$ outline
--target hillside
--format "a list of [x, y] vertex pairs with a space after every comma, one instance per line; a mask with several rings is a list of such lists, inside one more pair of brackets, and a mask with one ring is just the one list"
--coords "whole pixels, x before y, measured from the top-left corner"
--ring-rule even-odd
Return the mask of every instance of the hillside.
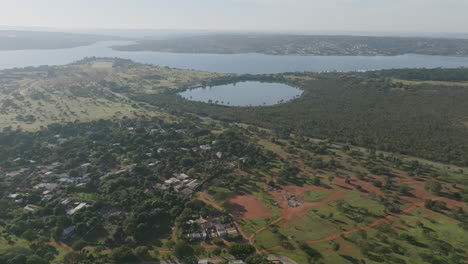
[[[467, 86], [466, 69], [434, 70], [395, 70], [359, 73], [295, 73], [272, 75], [231, 75], [173, 69], [140, 64], [121, 59], [89, 58], [69, 65], [5, 70], [0, 72], [1, 97], [0, 172], [0, 263], [10, 263], [12, 259], [21, 263], [142, 263], [177, 259], [184, 263], [196, 263], [200, 258], [223, 264], [226, 260], [241, 259], [250, 264], [269, 264], [269, 260], [282, 260], [288, 263], [465, 263], [468, 232], [468, 190], [466, 158]], [[178, 92], [194, 86], [209, 86], [247, 80], [285, 83], [304, 89], [303, 96], [289, 102], [272, 106], [252, 107], [229, 107], [188, 101], [178, 96]], [[437, 160], [459, 165], [448, 165]]]
[[7, 127], [35, 130], [53, 123], [58, 123], [104, 119], [116, 119], [124, 117], [134, 117], [142, 115], [156, 115], [158, 110], [145, 104], [140, 104], [128, 98], [124, 92], [157, 93], [168, 89], [185, 87], [191, 84], [195, 84], [218, 74], [205, 73], [183, 70], [179, 70], [143, 65], [124, 60], [106, 59], [86, 59], [79, 62], [65, 66], [46, 66], [33, 68], [15, 69], [0, 71], [0, 129]]
[[177, 116], [168, 121], [155, 117], [150, 120], [123, 119], [118, 122], [100, 121], [49, 126], [47, 130], [32, 133], [7, 131], [0, 134], [1, 181], [0, 188], [1, 247], [0, 261], [23, 255], [38, 258], [45, 263], [76, 263], [71, 261], [92, 259], [93, 263], [131, 263], [176, 257], [188, 263], [202, 258], [242, 258], [251, 263], [263, 260], [263, 254], [284, 256], [298, 263], [354, 263], [361, 261], [372, 263], [462, 263], [466, 250], [467, 219], [466, 192], [466, 174], [428, 166], [414, 160], [406, 161], [404, 157], [369, 151], [365, 153], [333, 147], [326, 143], [300, 137], [279, 138], [269, 131], [250, 126], [231, 125], [198, 119], [192, 116]]
[[56, 49], [71, 48], [89, 45], [99, 41], [119, 40], [123, 38], [117, 37], [82, 34], [65, 33], [55, 32], [20, 31], [10, 30], [0, 30], [0, 50], [15, 50], [38, 49]]
[[141, 40], [137, 43], [125, 46], [115, 46], [114, 49], [125, 51], [151, 51], [185, 53], [206, 53], [227, 54], [250, 53], [260, 53], [274, 55], [302, 55], [325, 56], [392, 56], [411, 53], [418, 54], [452, 56], [468, 56], [468, 40], [462, 39], [392, 37], [341, 36], [319, 36], [297, 35], [269, 35], [265, 34], [255, 35], [238, 34], [234, 35], [220, 34], [218, 35], [211, 35], [175, 38], [160, 40]]

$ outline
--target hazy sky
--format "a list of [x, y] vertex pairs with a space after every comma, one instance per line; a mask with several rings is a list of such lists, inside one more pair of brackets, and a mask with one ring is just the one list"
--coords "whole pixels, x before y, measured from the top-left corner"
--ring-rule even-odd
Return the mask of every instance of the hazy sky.
[[345, 30], [368, 31], [405, 31], [436, 32], [468, 32], [468, 0], [0, 0], [0, 25], [15, 26], [38, 26], [68, 28], [135, 28], [158, 29], [217, 29], [240, 30]]

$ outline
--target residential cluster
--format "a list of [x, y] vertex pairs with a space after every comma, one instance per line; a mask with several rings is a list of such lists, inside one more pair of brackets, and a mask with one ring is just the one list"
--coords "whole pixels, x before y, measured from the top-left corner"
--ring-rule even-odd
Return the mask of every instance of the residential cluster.
[[199, 180], [190, 178], [191, 177], [183, 173], [177, 173], [173, 175], [175, 176], [169, 179], [165, 180], [163, 184], [157, 184], [156, 187], [161, 189], [164, 190], [169, 190], [172, 188], [174, 191], [182, 193], [187, 194], [187, 195], [193, 193], [195, 189], [199, 186], [201, 182]]
[[[42, 202], [51, 201], [58, 189], [65, 188], [72, 185], [77, 187], [82, 186], [88, 182], [87, 171], [88, 167], [92, 164], [89, 163], [83, 164], [77, 167], [74, 171], [74, 173], [69, 173], [61, 172], [60, 168], [63, 164], [59, 162], [55, 162], [49, 165], [41, 166], [36, 166], [35, 161], [29, 161], [13, 170], [9, 170], [3, 173], [4, 177], [3, 178], [5, 183], [8, 184], [15, 180], [16, 177], [22, 175], [27, 179], [32, 178], [39, 182], [35, 184], [30, 188], [26, 188], [18, 189], [13, 193], [8, 194], [6, 198], [13, 199], [16, 204], [21, 205], [25, 203], [24, 210], [32, 212], [36, 211], [42, 207], [32, 204], [25, 204], [32, 193], [39, 193]], [[85, 203], [78, 208], [74, 207], [69, 208], [68, 211], [73, 212], [78, 210], [87, 205]], [[84, 203], [77, 202], [76, 206]], [[63, 203], [62, 204], [67, 206], [67, 202]], [[20, 161], [19, 158], [15, 161]]]
[[302, 206], [302, 203], [298, 201], [298, 200], [296, 196], [297, 195], [286, 193], [283, 197], [284, 200], [287, 201], [287, 205], [290, 207], [298, 207]]
[[186, 226], [194, 226], [198, 227], [198, 230], [194, 232], [189, 232], [184, 235], [186, 239], [191, 240], [195, 240], [199, 241], [203, 240], [207, 240], [215, 238], [223, 238], [221, 239], [236, 237], [239, 233], [235, 224], [231, 220], [227, 221], [222, 221], [221, 217], [204, 218], [197, 215], [193, 215], [192, 220], [187, 221]]

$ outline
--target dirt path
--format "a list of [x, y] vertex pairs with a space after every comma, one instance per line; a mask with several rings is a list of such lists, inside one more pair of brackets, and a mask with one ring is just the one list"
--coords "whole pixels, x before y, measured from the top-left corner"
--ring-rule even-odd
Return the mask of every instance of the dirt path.
[[276, 219], [267, 225], [253, 232], [248, 238], [249, 242], [252, 244], [253, 244], [253, 240], [255, 236], [265, 230], [269, 227], [279, 222], [284, 219], [285, 219], [285, 216], [283, 214], [282, 216]]
[[224, 211], [224, 209], [213, 201], [209, 196], [207, 193], [203, 192], [199, 192], [198, 194], [197, 192], [197, 198], [202, 201], [208, 204], [221, 211]]
[[[73, 250], [69, 245], [63, 243], [57, 242], [46, 242], [46, 244], [53, 246], [55, 246], [60, 247], [70, 252], [70, 251], [74, 251]], [[15, 246], [26, 246], [34, 244], [34, 242], [23, 242], [19, 243], [12, 243], [14, 244], [2, 243], [1, 242], [0, 247]]]

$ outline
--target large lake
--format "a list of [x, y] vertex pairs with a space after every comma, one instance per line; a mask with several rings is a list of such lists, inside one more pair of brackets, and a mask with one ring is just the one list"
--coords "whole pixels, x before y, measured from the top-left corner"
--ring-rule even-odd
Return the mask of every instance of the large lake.
[[372, 57], [364, 56], [277, 56], [258, 54], [185, 54], [153, 52], [127, 52], [112, 50], [110, 46], [127, 44], [132, 42], [118, 41], [120, 42], [100, 42], [92, 45], [68, 49], [42, 50], [0, 51], [0, 69], [19, 67], [46, 65], [61, 65], [70, 63], [83, 58], [92, 56], [103, 57], [117, 57], [131, 59], [138, 62], [184, 69], [192, 69], [204, 71], [241, 74], [246, 73], [256, 74], [289, 72], [296, 71], [310, 71], [314, 72], [327, 71], [344, 71], [367, 70], [398, 68], [419, 68], [423, 67], [430, 68], [442, 67], [446, 68], [461, 67], [468, 67], [468, 57], [460, 57], [432, 56], [411, 54], [396, 56], [376, 56]]
[[179, 93], [183, 97], [189, 100], [208, 103], [212, 103], [230, 106], [251, 106], [272, 105], [288, 101], [298, 97], [302, 94], [301, 90], [284, 84], [274, 83], [250, 82], [240, 82], [240, 83], [192, 89]]

